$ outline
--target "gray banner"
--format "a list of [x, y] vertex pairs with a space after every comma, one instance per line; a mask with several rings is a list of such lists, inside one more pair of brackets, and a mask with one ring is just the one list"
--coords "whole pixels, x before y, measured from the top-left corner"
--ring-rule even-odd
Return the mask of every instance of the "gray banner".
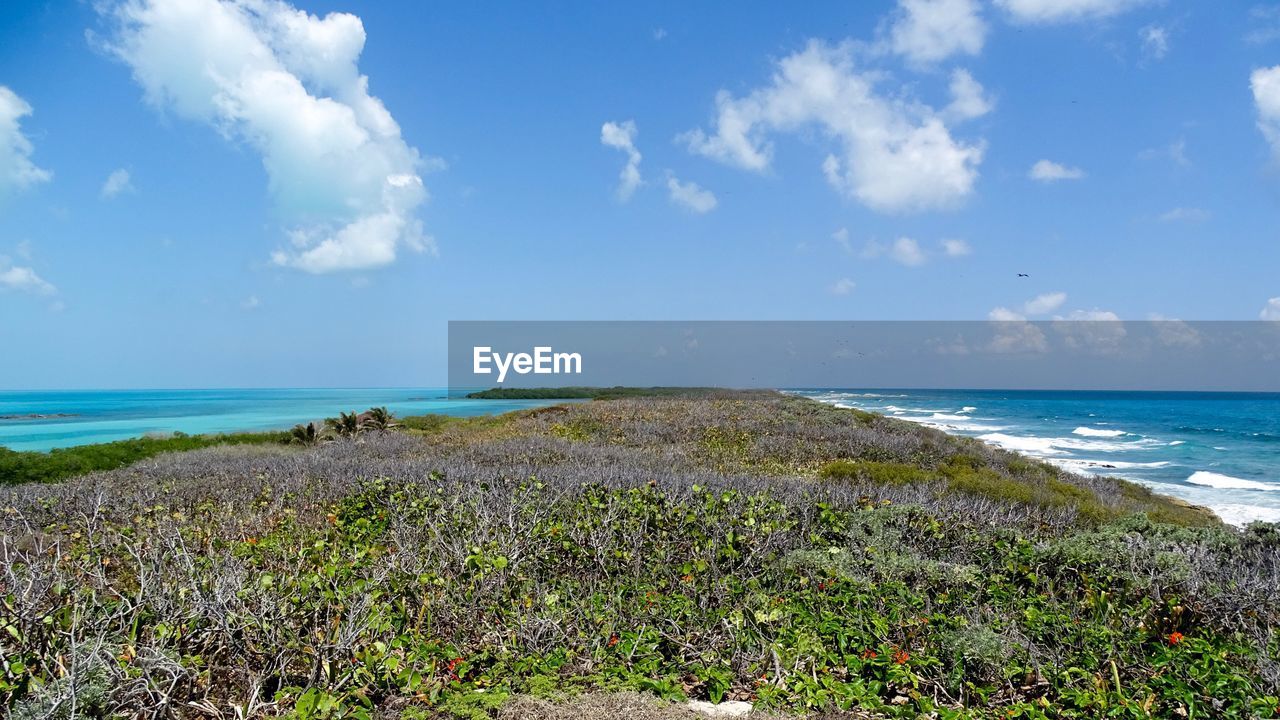
[[495, 387], [628, 386], [710, 386], [740, 388], [925, 388], [1088, 390], [1280, 391], [1280, 322], [1131, 321], [1062, 321], [891, 322], [771, 321], [453, 321], [449, 323], [448, 379], [452, 393]]

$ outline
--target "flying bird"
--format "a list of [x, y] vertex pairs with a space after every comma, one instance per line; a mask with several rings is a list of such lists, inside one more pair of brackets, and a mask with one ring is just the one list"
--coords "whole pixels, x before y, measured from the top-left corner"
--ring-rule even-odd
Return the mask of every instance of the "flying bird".
[[1017, 276], [1020, 277], [1025, 277], [1029, 278], [1030, 277], [1029, 274], [1023, 273], [1018, 273]]

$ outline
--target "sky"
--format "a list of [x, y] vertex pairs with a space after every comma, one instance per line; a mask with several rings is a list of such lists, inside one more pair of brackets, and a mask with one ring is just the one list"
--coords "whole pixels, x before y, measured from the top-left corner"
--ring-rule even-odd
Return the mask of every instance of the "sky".
[[1280, 3], [1137, 0], [919, 0], [785, 3], [493, 3], [234, 0], [11, 0], [0, 5], [0, 388], [424, 386], [444, 383], [447, 321], [486, 319], [1014, 320], [1087, 319], [1280, 320]]

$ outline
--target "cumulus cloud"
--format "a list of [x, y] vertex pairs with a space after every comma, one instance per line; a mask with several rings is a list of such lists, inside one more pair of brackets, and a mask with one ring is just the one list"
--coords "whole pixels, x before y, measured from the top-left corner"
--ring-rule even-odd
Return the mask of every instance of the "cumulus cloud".
[[894, 241], [889, 250], [890, 258], [903, 265], [912, 267], [924, 264], [927, 258], [916, 240], [906, 237], [902, 237]]
[[1261, 68], [1254, 71], [1251, 77], [1251, 85], [1259, 118], [1258, 127], [1271, 145], [1274, 153], [1280, 160], [1280, 65], [1267, 68]]
[[133, 192], [134, 188], [132, 184], [130, 172], [126, 169], [121, 168], [114, 171], [106, 178], [100, 192], [102, 197], [108, 199], [113, 198], [125, 192]]
[[1029, 171], [1028, 176], [1032, 179], [1040, 182], [1049, 183], [1064, 180], [1077, 180], [1085, 177], [1084, 171], [1079, 168], [1067, 166], [1043, 159], [1035, 163]]
[[945, 111], [948, 117], [960, 120], [973, 119], [987, 114], [993, 109], [994, 103], [987, 95], [982, 85], [976, 81], [968, 71], [961, 69], [955, 69], [952, 74], [949, 87], [952, 99]]
[[1149, 0], [995, 0], [995, 5], [1008, 13], [1012, 20], [1019, 23], [1040, 24], [1047, 24], [1105, 18], [1125, 12], [1151, 1]]
[[894, 52], [917, 64], [930, 64], [944, 60], [954, 55], [978, 55], [983, 47], [988, 27], [981, 16], [979, 3], [975, 0], [898, 0], [898, 9], [889, 31], [889, 45]]
[[717, 116], [711, 134], [698, 129], [679, 136], [691, 152], [758, 173], [769, 169], [773, 153], [770, 132], [799, 133], [815, 127], [839, 148], [822, 163], [825, 176], [837, 190], [877, 211], [897, 212], [954, 207], [972, 193], [984, 152], [984, 143], [956, 141], [940, 112], [898, 93], [883, 94], [877, 86], [883, 74], [855, 68], [851, 44], [833, 46], [812, 40], [805, 49], [781, 59], [769, 84], [739, 98], [723, 90], [716, 96]]
[[1041, 315], [1053, 312], [1061, 307], [1067, 299], [1066, 293], [1062, 292], [1053, 292], [1039, 295], [1024, 304], [1024, 312], [1028, 315]]
[[1094, 309], [1092, 310], [1076, 310], [1065, 316], [1055, 317], [1052, 327], [1062, 337], [1066, 347], [1102, 354], [1114, 353], [1120, 350], [1123, 341], [1128, 334], [1124, 324], [1114, 312]]
[[967, 241], [960, 239], [943, 239], [941, 244], [944, 254], [953, 258], [966, 256], [972, 254], [972, 249]]
[[421, 155], [403, 141], [399, 126], [380, 100], [369, 93], [369, 79], [359, 72], [358, 61], [367, 38], [360, 18], [347, 13], [313, 16], [279, 0], [127, 0], [107, 10], [119, 25], [108, 49], [129, 65], [151, 104], [213, 127], [229, 139], [245, 143], [261, 155], [273, 197], [289, 225], [290, 245], [272, 254], [275, 263], [315, 273], [376, 268], [394, 262], [401, 247], [419, 251], [434, 247], [414, 213], [428, 197], [419, 174]]
[[1280, 297], [1269, 298], [1267, 303], [1260, 312], [1259, 316], [1261, 320], [1270, 321], [1280, 321]]
[[51, 295], [56, 293], [56, 288], [42, 278], [30, 267], [12, 265], [10, 259], [5, 256], [0, 256], [0, 290], [16, 291], [42, 295]]
[[704, 189], [693, 181], [682, 182], [672, 175], [667, 177], [667, 184], [671, 201], [692, 211], [699, 214], [704, 214], [714, 209], [718, 202], [716, 196], [710, 191]]
[[856, 283], [852, 280], [846, 277], [838, 280], [829, 288], [832, 294], [840, 296], [847, 295], [855, 289]]
[[49, 181], [52, 177], [52, 173], [35, 165], [31, 159], [34, 149], [33, 145], [21, 128], [21, 119], [33, 113], [32, 106], [7, 87], [0, 85], [0, 194], [25, 189], [33, 185]]
[[642, 158], [634, 143], [637, 131], [634, 121], [628, 120], [621, 123], [607, 122], [603, 124], [601, 131], [601, 142], [606, 146], [623, 151], [627, 156], [627, 162], [620, 174], [617, 192], [618, 198], [626, 202], [643, 182], [638, 168]]
[[1042, 353], [1048, 350], [1047, 339], [1043, 331], [1037, 326], [1027, 321], [1023, 314], [998, 306], [989, 313], [988, 318], [993, 323], [993, 337], [987, 349], [995, 353]]

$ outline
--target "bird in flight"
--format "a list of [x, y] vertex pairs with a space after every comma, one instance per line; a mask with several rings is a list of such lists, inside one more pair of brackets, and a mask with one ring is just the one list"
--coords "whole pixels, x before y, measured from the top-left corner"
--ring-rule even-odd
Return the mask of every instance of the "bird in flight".
[[1017, 276], [1020, 277], [1025, 277], [1029, 278], [1030, 277], [1029, 274], [1025, 273], [1018, 273]]

